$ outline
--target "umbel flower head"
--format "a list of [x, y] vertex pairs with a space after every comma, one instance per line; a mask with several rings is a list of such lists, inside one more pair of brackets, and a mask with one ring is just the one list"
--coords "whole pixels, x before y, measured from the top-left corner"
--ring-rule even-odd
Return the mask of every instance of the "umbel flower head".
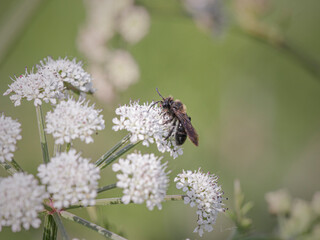
[[134, 44], [140, 41], [148, 32], [150, 25], [150, 17], [146, 9], [142, 7], [138, 7], [133, 6], [126, 8], [121, 14], [118, 29], [119, 32], [126, 41], [132, 44]]
[[82, 62], [77, 63], [75, 59], [71, 61], [66, 58], [62, 59], [54, 60], [50, 57], [48, 57], [37, 66], [38, 71], [34, 73], [33, 68], [30, 74], [26, 69], [25, 74], [13, 78], [13, 83], [9, 85], [9, 89], [3, 95], [13, 94], [9, 97], [14, 103], [15, 107], [21, 105], [21, 100], [25, 99], [29, 101], [33, 100], [35, 106], [41, 105], [43, 101], [49, 103], [56, 104], [56, 100], [64, 98], [66, 93], [65, 89], [70, 89], [81, 94], [94, 92], [91, 76], [82, 68]]
[[92, 134], [99, 130], [101, 130], [105, 128], [103, 117], [100, 113], [102, 111], [94, 109], [94, 105], [90, 106], [88, 104], [84, 99], [76, 101], [71, 98], [66, 101], [62, 101], [58, 104], [54, 110], [47, 113], [46, 118], [46, 132], [53, 135], [56, 144], [60, 144], [69, 143], [76, 138], [80, 138], [81, 141], [85, 141], [87, 143], [93, 142]]
[[199, 170], [197, 171], [184, 171], [180, 174], [178, 174], [174, 181], [177, 182], [176, 187], [183, 190], [187, 195], [184, 199], [185, 204], [190, 204], [191, 207], [197, 206], [197, 215], [198, 219], [197, 222], [198, 226], [195, 228], [194, 232], [198, 232], [201, 237], [205, 231], [211, 232], [213, 229], [213, 225], [216, 220], [218, 212], [226, 211], [223, 207], [225, 205], [222, 203], [223, 197], [222, 198], [223, 193], [220, 186], [217, 183], [218, 177], [213, 174], [211, 175], [208, 173], [206, 174]]
[[44, 199], [49, 197], [48, 193], [46, 193], [44, 186], [38, 185], [38, 181], [35, 179], [33, 175], [29, 175], [22, 173], [15, 173], [14, 175], [6, 178], [0, 178], [0, 232], [3, 225], [4, 226], [11, 226], [12, 232], [17, 232], [21, 230], [21, 224], [24, 229], [28, 230], [31, 226], [37, 229], [40, 225], [41, 221], [38, 217], [38, 213], [44, 209], [42, 202]]
[[46, 57], [43, 61], [40, 61], [40, 65], [37, 65], [38, 71], [40, 73], [49, 76], [54, 76], [56, 81], [64, 83], [65, 86], [69, 84], [72, 86], [71, 89], [74, 88], [82, 92], [89, 93], [95, 92], [92, 86], [92, 80], [90, 74], [85, 71], [82, 66], [82, 62], [76, 62], [76, 59], [70, 60], [66, 58], [62, 59], [62, 58], [55, 60], [50, 57]]
[[4, 162], [6, 160], [11, 162], [13, 157], [13, 153], [16, 149], [16, 145], [18, 139], [19, 140], [22, 138], [20, 134], [21, 130], [21, 125], [18, 121], [14, 120], [10, 117], [5, 117], [3, 113], [0, 116], [0, 162]]
[[122, 50], [116, 50], [111, 53], [105, 66], [106, 71], [108, 78], [109, 82], [110, 80], [114, 86], [120, 90], [124, 90], [126, 89], [132, 84], [138, 81], [140, 75], [139, 68], [136, 62], [129, 52]]
[[168, 120], [168, 116], [162, 113], [161, 108], [155, 105], [145, 103], [141, 105], [137, 102], [130, 102], [130, 104], [122, 106], [116, 109], [115, 113], [121, 117], [117, 118], [113, 118], [113, 122], [115, 125], [111, 128], [115, 131], [122, 130], [124, 129], [131, 133], [130, 141], [133, 143], [141, 141], [143, 145], [147, 146], [151, 143], [156, 143], [159, 151], [163, 153], [164, 152], [169, 152], [172, 157], [175, 158], [184, 153], [181, 147], [176, 145], [175, 141], [173, 136], [166, 140], [165, 139], [168, 135], [172, 127], [171, 123], [166, 120]]
[[9, 85], [9, 89], [3, 95], [13, 94], [9, 97], [14, 103], [15, 106], [19, 106], [21, 104], [21, 100], [25, 99], [28, 101], [34, 101], [35, 106], [41, 105], [43, 101], [47, 103], [50, 102], [55, 105], [56, 99], [61, 97], [61, 94], [63, 90], [63, 84], [55, 78], [53, 74], [49, 72], [35, 73], [34, 74], [33, 69], [29, 74], [26, 68], [25, 74], [19, 76], [15, 76], [11, 85]]
[[118, 163], [113, 164], [112, 169], [116, 172], [120, 171], [121, 173], [117, 174], [118, 181], [116, 186], [123, 189], [123, 195], [122, 200], [126, 205], [131, 201], [137, 204], [142, 204], [145, 200], [148, 209], [151, 210], [156, 206], [160, 209], [162, 208], [161, 202], [162, 202], [165, 196], [168, 187], [169, 179], [165, 170], [167, 166], [167, 162], [163, 164], [161, 162], [161, 158], [156, 157], [154, 154], [147, 154], [141, 155], [141, 153], [133, 153], [128, 155], [126, 159], [120, 159]]
[[95, 198], [97, 194], [98, 180], [100, 178], [99, 169], [87, 159], [83, 158], [72, 149], [68, 152], [64, 152], [57, 156], [52, 158], [48, 164], [43, 164], [38, 167], [38, 176], [41, 180], [42, 183], [47, 185], [47, 191], [52, 194], [53, 203], [55, 208], [60, 209], [64, 207], [68, 207], [79, 202], [85, 206], [92, 205], [95, 203]]

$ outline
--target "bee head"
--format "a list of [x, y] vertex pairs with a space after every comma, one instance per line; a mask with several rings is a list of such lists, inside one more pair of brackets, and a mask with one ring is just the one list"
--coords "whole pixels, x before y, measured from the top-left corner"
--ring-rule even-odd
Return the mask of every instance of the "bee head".
[[163, 101], [161, 101], [161, 104], [162, 108], [166, 109], [170, 109], [173, 102], [174, 102], [172, 97], [168, 97], [168, 98], [163, 99]]

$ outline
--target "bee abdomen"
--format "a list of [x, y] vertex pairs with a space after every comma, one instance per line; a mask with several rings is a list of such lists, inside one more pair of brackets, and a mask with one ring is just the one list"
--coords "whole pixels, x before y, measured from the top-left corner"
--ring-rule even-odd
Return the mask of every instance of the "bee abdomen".
[[187, 138], [187, 134], [182, 124], [180, 123], [179, 122], [176, 132], [175, 137], [175, 141], [178, 146], [183, 144], [186, 140]]

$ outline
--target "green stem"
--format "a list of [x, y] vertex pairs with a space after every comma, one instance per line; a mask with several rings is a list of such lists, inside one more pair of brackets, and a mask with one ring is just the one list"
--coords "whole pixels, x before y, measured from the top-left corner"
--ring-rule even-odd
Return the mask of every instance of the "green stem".
[[62, 217], [69, 220], [80, 224], [104, 236], [105, 237], [116, 240], [124, 240], [126, 239], [122, 237], [100, 226], [90, 222], [86, 220], [71, 213], [64, 211], [63, 211], [60, 213]]
[[61, 145], [59, 144], [54, 144], [54, 149], [53, 156], [56, 156], [58, 152], [59, 154], [61, 151]]
[[49, 154], [48, 149], [46, 137], [44, 130], [44, 124], [42, 112], [41, 107], [41, 105], [37, 105], [36, 107], [37, 119], [39, 131], [41, 147], [43, 156], [43, 159], [44, 163], [48, 163], [50, 158], [49, 159]]
[[24, 172], [24, 171], [18, 163], [13, 159], [12, 158], [11, 164], [15, 169], [16, 170], [19, 172]]
[[55, 240], [57, 237], [57, 226], [52, 215], [49, 214], [45, 216], [44, 226], [43, 237], [42, 239], [45, 240]]
[[[120, 197], [116, 198], [113, 198], [97, 199], [96, 200], [95, 206], [103, 206], [119, 204], [124, 204], [122, 201]], [[186, 195], [166, 195], [164, 199], [164, 201], [179, 201], [184, 200], [185, 196]], [[85, 207], [83, 205], [79, 204], [77, 205], [73, 205], [65, 209], [72, 209]], [[134, 202], [129, 202], [132, 203]]]
[[64, 240], [68, 240], [69, 238], [65, 229], [62, 222], [61, 218], [57, 212], [54, 212], [52, 215], [54, 219], [56, 224], [57, 224], [59, 230], [62, 236], [62, 239]]
[[109, 190], [116, 188], [116, 184], [112, 184], [98, 188], [97, 193], [99, 193]]
[[110, 164], [125, 153], [134, 147], [142, 141], [140, 141], [136, 143], [131, 143], [127, 145], [123, 148], [117, 152], [113, 154], [109, 157], [101, 164], [99, 165], [100, 169], [102, 169], [109, 165]]
[[18, 171], [9, 164], [6, 162], [0, 162], [0, 165], [11, 175], [12, 175], [18, 172]]
[[67, 143], [66, 148], [66, 152], [70, 152], [69, 151], [71, 147], [71, 143]]
[[98, 159], [95, 164], [97, 165], [95, 166], [98, 166], [102, 164], [105, 160], [115, 152], [122, 146], [126, 143], [127, 143], [131, 136], [131, 134], [129, 134], [126, 136], [121, 140], [113, 147]]

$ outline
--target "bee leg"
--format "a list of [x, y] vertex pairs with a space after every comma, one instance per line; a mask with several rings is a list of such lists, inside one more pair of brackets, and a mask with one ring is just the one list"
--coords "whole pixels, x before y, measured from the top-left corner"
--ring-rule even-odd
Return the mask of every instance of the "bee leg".
[[164, 140], [167, 140], [172, 134], [175, 127], [172, 127], [168, 135]]
[[170, 131], [168, 135], [164, 140], [166, 140], [172, 135], [175, 128], [176, 128], [176, 124], [177, 120], [175, 119], [172, 125], [172, 129], [171, 127]]
[[[174, 117], [170, 116], [169, 115], [169, 119], [162, 123], [165, 125], [173, 121], [174, 119]], [[177, 121], [174, 121], [173, 125], [175, 125], [175, 122]]]
[[165, 125], [171, 122], [172, 122], [173, 118], [169, 119], [162, 123]]

